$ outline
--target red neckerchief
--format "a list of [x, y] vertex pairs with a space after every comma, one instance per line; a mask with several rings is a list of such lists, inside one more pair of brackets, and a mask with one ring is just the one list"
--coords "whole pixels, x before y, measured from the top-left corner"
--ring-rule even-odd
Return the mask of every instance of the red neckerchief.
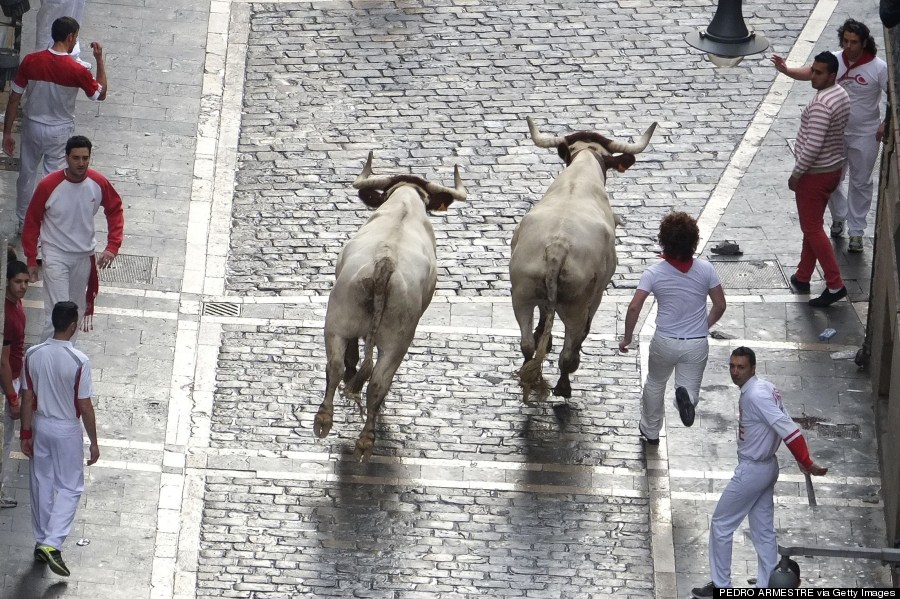
[[852, 69], [872, 61], [875, 59], [875, 55], [864, 51], [859, 60], [858, 60], [851, 66], [847, 57], [846, 53], [842, 53], [841, 56], [843, 63], [847, 70], [837, 81], [841, 81], [849, 77], [850, 71]]
[[661, 253], [661, 257], [667, 262], [679, 271], [683, 273], [687, 273], [691, 269], [693, 261], [693, 258], [689, 258], [686, 260], [680, 260], [668, 257]]

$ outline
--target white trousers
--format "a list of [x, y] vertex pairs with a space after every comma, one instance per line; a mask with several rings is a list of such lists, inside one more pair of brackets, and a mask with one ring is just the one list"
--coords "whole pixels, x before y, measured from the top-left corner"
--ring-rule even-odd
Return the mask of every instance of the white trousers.
[[658, 438], [665, 414], [664, 395], [667, 383], [674, 370], [674, 384], [676, 388], [682, 386], [686, 388], [695, 407], [699, 401], [699, 393], [705, 368], [708, 360], [708, 341], [706, 337], [682, 340], [665, 337], [655, 334], [651, 341], [648, 360], [648, 371], [643, 390], [641, 412], [640, 429], [645, 436], [652, 439]]
[[[52, 172], [60, 170], [66, 166], [65, 155], [66, 142], [74, 133], [74, 123], [52, 126], [39, 123], [28, 118], [23, 118], [22, 125], [20, 147], [20, 166], [17, 181], [17, 192], [16, 215], [19, 223], [23, 223], [36, 186], [39, 180]], [[39, 173], [39, 167], [43, 161], [43, 168]]]
[[33, 456], [31, 460], [31, 489], [32, 525], [36, 542], [60, 549], [71, 530], [79, 501], [84, 489], [84, 456], [81, 420], [62, 420], [44, 417], [36, 413], [33, 425]]
[[[18, 421], [12, 419], [9, 403], [5, 398], [1, 398], [4, 404], [3, 422], [2, 457], [2, 467], [0, 467], [0, 496], [5, 497], [13, 497], [13, 492], [9, 486], [14, 468], [10, 461], [10, 457], [14, 435], [15, 426]], [[19, 391], [19, 380], [16, 378], [13, 382], [14, 390]]]
[[[864, 236], [867, 220], [867, 216], [872, 203], [874, 186], [873, 171], [879, 148], [879, 143], [873, 135], [845, 135], [845, 146], [847, 157], [843, 171], [841, 183], [829, 198], [829, 206], [833, 221], [847, 221], [847, 231], [850, 236]], [[844, 190], [844, 179], [847, 179], [847, 191]]]
[[[41, 5], [36, 17], [36, 51], [44, 50], [53, 45], [51, 31], [52, 23], [58, 18], [65, 16], [73, 17], [79, 24], [83, 26], [83, 16], [86, 0], [41, 0]], [[80, 54], [80, 43], [77, 43], [71, 55], [78, 58]]]
[[[78, 305], [79, 313], [79, 321], [84, 318], [84, 311], [86, 307], [86, 293], [90, 271], [90, 256], [79, 253], [64, 252], [44, 243], [42, 248], [43, 258], [42, 271], [43, 284], [44, 306], [46, 319], [41, 338], [43, 342], [53, 335], [52, 310], [56, 303], [63, 301], [73, 301]], [[74, 336], [71, 341], [76, 341]]]
[[715, 586], [726, 588], [732, 586], [731, 573], [733, 535], [745, 517], [749, 517], [751, 538], [758, 558], [757, 588], [766, 588], [770, 576], [778, 561], [776, 534], [774, 524], [774, 487], [779, 475], [778, 461], [774, 458], [763, 462], [743, 461], [739, 462], [715, 509], [710, 525], [709, 550], [711, 577]]

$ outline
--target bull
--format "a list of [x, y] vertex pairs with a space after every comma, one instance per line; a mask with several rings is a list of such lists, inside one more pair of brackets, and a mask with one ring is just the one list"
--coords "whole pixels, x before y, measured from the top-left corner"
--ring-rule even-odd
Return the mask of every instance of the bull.
[[[329, 434], [333, 423], [333, 398], [340, 382], [344, 381], [344, 394], [355, 400], [365, 418], [365, 425], [356, 443], [355, 453], [356, 459], [367, 460], [373, 450], [377, 416], [391, 385], [393, 377], [412, 342], [418, 322], [432, 300], [437, 280], [435, 235], [427, 213], [446, 210], [453, 201], [467, 198], [458, 167], [454, 167], [454, 188], [450, 189], [411, 175], [373, 176], [371, 151], [364, 168], [353, 184], [362, 202], [376, 211], [341, 251], [335, 268], [336, 280], [328, 301], [324, 330], [326, 353], [326, 391], [314, 422], [314, 433], [321, 439]], [[364, 355], [361, 367], [357, 371], [360, 338], [364, 340]], [[366, 402], [364, 408], [359, 395], [366, 383]], [[379, 350], [377, 361], [372, 361], [375, 347]]]
[[[525, 360], [518, 373], [526, 402], [532, 389], [545, 396], [549, 389], [542, 376], [542, 363], [551, 348], [551, 336], [554, 316], [558, 315], [565, 327], [565, 337], [559, 360], [560, 376], [552, 394], [566, 398], [571, 398], [570, 374], [579, 368], [581, 347], [590, 330], [592, 320], [616, 268], [615, 228], [622, 221], [613, 213], [605, 187], [607, 170], [612, 169], [623, 172], [635, 163], [635, 156], [646, 148], [656, 126], [654, 122], [636, 143], [626, 143], [609, 139], [594, 131], [580, 131], [564, 136], [541, 134], [529, 116], [527, 122], [532, 139], [538, 147], [555, 148], [567, 166], [552, 183], [543, 197], [523, 218], [514, 232], [509, 268], [513, 309], [521, 334], [521, 350]], [[538, 323], [533, 332], [535, 307], [539, 312]]]

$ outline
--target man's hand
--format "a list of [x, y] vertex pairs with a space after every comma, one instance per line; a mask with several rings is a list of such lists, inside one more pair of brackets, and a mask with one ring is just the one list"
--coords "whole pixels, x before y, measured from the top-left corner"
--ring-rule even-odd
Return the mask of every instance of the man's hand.
[[786, 63], [784, 58], [778, 55], [773, 55], [769, 58], [773, 63], [776, 70], [782, 73], [786, 73], [787, 69]]
[[21, 452], [29, 458], [33, 458], [33, 438], [31, 439], [24, 439], [20, 441], [21, 447]]
[[828, 468], [823, 467], [813, 462], [809, 468], [804, 468], [801, 464], [800, 468], [802, 472], [807, 473], [814, 476], [824, 476], [828, 472]]
[[620, 339], [619, 344], [619, 351], [622, 353], [627, 353], [629, 350], [628, 346], [632, 343], [632, 336], [624, 336]]
[[87, 462], [88, 466], [92, 465], [97, 462], [100, 456], [99, 448], [97, 444], [91, 444], [89, 449], [90, 457]]
[[97, 62], [102, 61], [102, 53], [103, 49], [100, 43], [95, 41], [90, 43], [90, 47], [92, 51], [94, 57]]
[[105, 249], [100, 255], [97, 261], [98, 268], [106, 268], [111, 265], [114, 260], [116, 256], [111, 252]]
[[3, 145], [3, 150], [9, 157], [14, 157], [16, 144], [14, 139], [11, 134], [4, 134], [2, 143]]
[[28, 266], [28, 271], [30, 278], [30, 283], [36, 283], [38, 280], [38, 276], [39, 268], [36, 266]]
[[793, 175], [789, 177], [788, 183], [788, 187], [790, 191], [796, 191], [797, 189], [797, 185], [799, 181], [799, 177]]

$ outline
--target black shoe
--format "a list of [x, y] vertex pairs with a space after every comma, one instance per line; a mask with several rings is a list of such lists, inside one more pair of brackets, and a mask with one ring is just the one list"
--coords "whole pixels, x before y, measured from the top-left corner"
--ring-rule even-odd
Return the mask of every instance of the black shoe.
[[797, 292], [805, 294], [809, 294], [811, 289], [809, 281], [805, 283], [798, 280], [795, 275], [791, 275], [790, 280], [791, 286], [795, 288]]
[[695, 409], [688, 392], [686, 388], [678, 386], [675, 391], [676, 402], [681, 420], [686, 427], [691, 427], [694, 422], [695, 416]]
[[809, 300], [808, 304], [813, 307], [828, 307], [834, 303], [847, 296], [847, 291], [846, 287], [842, 287], [841, 289], [833, 293], [826, 288], [819, 297]]
[[694, 588], [692, 590], [692, 598], [696, 599], [700, 599], [713, 598], [715, 595], [715, 591], [717, 587], [711, 581], [702, 587]]
[[643, 431], [639, 424], [639, 431], [642, 441], [648, 445], [653, 446], [657, 446], [661, 443], [659, 438], [651, 438], [646, 435]]
[[70, 572], [62, 558], [61, 552], [53, 547], [46, 545], [40, 545], [34, 550], [37, 552], [41, 552], [43, 555], [43, 561], [45, 561], [53, 572], [61, 576], [69, 576]]

